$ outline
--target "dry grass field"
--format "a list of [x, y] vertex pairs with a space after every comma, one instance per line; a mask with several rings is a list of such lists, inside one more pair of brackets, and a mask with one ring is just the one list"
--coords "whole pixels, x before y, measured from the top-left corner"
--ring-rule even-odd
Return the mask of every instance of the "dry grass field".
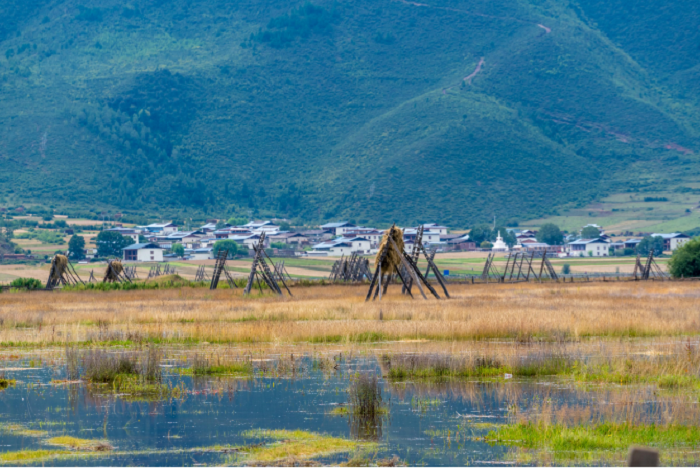
[[450, 300], [414, 300], [400, 295], [400, 287], [392, 286], [382, 302], [364, 303], [367, 286], [331, 286], [293, 287], [293, 298], [253, 295], [245, 298], [240, 290], [193, 288], [129, 291], [29, 292], [0, 294], [0, 343], [60, 343], [66, 341], [104, 342], [148, 339], [170, 342], [249, 343], [343, 343], [432, 340], [442, 342], [506, 339], [522, 342], [545, 341], [563, 342], [594, 337], [612, 338], [629, 337], [680, 337], [700, 332], [700, 292], [694, 282], [617, 283], [452, 285]]

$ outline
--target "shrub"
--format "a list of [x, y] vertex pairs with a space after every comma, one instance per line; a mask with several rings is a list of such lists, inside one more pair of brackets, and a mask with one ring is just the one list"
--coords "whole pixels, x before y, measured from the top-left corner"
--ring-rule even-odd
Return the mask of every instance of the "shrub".
[[669, 262], [669, 270], [672, 277], [679, 278], [700, 277], [700, 238], [696, 238], [686, 243], [674, 251]]
[[44, 288], [44, 284], [39, 280], [32, 278], [17, 278], [10, 283], [10, 286], [13, 288], [33, 290], [42, 289]]
[[567, 275], [571, 273], [571, 269], [569, 264], [565, 264], [562, 266], [562, 270], [561, 272], [562, 274]]

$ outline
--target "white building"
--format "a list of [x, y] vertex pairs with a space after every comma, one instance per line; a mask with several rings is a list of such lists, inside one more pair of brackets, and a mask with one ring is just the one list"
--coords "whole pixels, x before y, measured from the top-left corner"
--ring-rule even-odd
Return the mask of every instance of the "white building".
[[279, 231], [279, 226], [271, 221], [252, 221], [242, 226], [238, 226], [253, 232], [262, 233], [260, 232], [270, 233]]
[[356, 227], [344, 232], [342, 236], [346, 238], [362, 237], [370, 241], [371, 248], [377, 247], [381, 241], [384, 234], [384, 231], [371, 228]]
[[331, 240], [320, 243], [313, 246], [313, 251], [308, 253], [311, 255], [325, 255], [329, 256], [340, 255], [348, 255], [353, 253], [364, 254], [370, 253], [371, 246], [369, 240], [361, 237], [349, 238], [341, 238]]
[[691, 240], [690, 236], [682, 233], [675, 233], [665, 234], [655, 233], [650, 235], [653, 237], [662, 237], [664, 240], [664, 249], [674, 251], [679, 247]]
[[503, 240], [502, 236], [500, 234], [500, 230], [497, 236], [497, 238], [493, 245], [492, 250], [494, 252], [506, 252], [510, 251], [508, 246]]
[[[441, 239], [439, 230], [433, 231], [429, 231], [424, 228], [422, 240], [422, 244], [434, 244], [439, 243]], [[417, 236], [418, 232], [416, 228], [405, 228], [404, 231], [404, 243], [414, 243]]]
[[151, 243], [140, 243], [131, 245], [123, 249], [123, 257], [124, 261], [158, 262], [163, 262], [163, 250], [159, 245]]
[[444, 235], [448, 234], [448, 228], [445, 226], [439, 225], [435, 223], [428, 223], [422, 225], [424, 229], [424, 237], [426, 232], [435, 233], [439, 235]]
[[[230, 240], [232, 240], [239, 244], [246, 246], [249, 250], [253, 250], [254, 246], [258, 245], [261, 235], [259, 234], [243, 234], [241, 235], [232, 235], [227, 238]], [[269, 247], [270, 243], [270, 239], [266, 236], [264, 243], [265, 248]]]
[[204, 260], [213, 259], [213, 248], [198, 248], [200, 249], [195, 249], [188, 253], [190, 260]]
[[334, 235], [339, 236], [358, 227], [353, 224], [344, 221], [342, 222], [328, 223], [321, 226], [321, 229], [325, 231], [330, 232]]
[[581, 239], [570, 242], [566, 247], [566, 251], [569, 256], [578, 257], [591, 256], [596, 257], [609, 256], [609, 243], [603, 239], [599, 238], [593, 239]]
[[147, 226], [139, 226], [139, 230], [140, 229], [154, 233], [160, 235], [167, 235], [172, 233], [178, 231], [178, 226], [170, 222], [167, 223], [157, 223], [151, 224]]

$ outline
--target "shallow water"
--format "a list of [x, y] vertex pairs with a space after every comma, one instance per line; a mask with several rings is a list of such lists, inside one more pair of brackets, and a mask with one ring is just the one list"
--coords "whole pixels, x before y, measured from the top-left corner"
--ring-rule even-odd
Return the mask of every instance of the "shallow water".
[[[505, 423], [516, 412], [540, 411], [544, 402], [554, 402], [558, 408], [589, 408], [592, 401], [605, 408], [615, 404], [609, 394], [584, 391], [563, 383], [504, 380], [492, 383], [456, 382], [437, 384], [391, 383], [380, 379], [383, 400], [389, 409], [388, 414], [374, 421], [376, 436], [359, 434], [349, 417], [329, 415], [332, 409], [347, 402], [350, 376], [358, 372], [382, 374], [374, 357], [363, 357], [344, 362], [331, 372], [315, 369], [310, 358], [299, 360], [304, 371], [280, 379], [258, 375], [250, 379], [222, 378], [193, 378], [172, 372], [172, 368], [164, 367], [164, 381], [187, 389], [181, 397], [156, 402], [130, 401], [127, 396], [96, 395], [84, 384], [52, 385], [52, 379], [65, 379], [65, 372], [61, 366], [22, 370], [11, 370], [27, 363], [5, 361], [5, 377], [17, 379], [17, 385], [0, 392], [0, 425], [19, 424], [26, 428], [48, 431], [45, 437], [33, 437], [0, 431], [0, 452], [52, 448], [44, 443], [46, 438], [59, 435], [108, 440], [115, 448], [113, 452], [98, 456], [48, 460], [40, 464], [59, 466], [88, 465], [119, 465], [186, 466], [239, 463], [234, 455], [211, 449], [216, 445], [246, 446], [261, 441], [241, 434], [250, 429], [272, 429], [303, 430], [347, 438], [376, 439], [380, 445], [369, 457], [385, 459], [396, 455], [405, 464], [438, 466], [499, 464], [508, 463], [508, 448], [477, 440], [489, 431], [488, 424]], [[316, 459], [334, 465], [348, 460], [348, 453]], [[654, 401], [641, 402], [653, 418]], [[587, 413], [582, 418], [596, 417]]]

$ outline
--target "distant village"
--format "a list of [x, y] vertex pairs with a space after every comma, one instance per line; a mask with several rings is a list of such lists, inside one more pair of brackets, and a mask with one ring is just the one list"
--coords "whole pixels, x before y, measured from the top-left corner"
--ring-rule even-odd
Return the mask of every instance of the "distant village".
[[[325, 257], [349, 255], [372, 255], [376, 252], [384, 232], [380, 229], [360, 226], [345, 221], [328, 223], [311, 230], [284, 230], [274, 221], [253, 221], [237, 226], [212, 220], [195, 230], [180, 231], [179, 226], [170, 222], [133, 227], [113, 227], [109, 229], [133, 240], [133, 244], [123, 249], [125, 261], [161, 261], [177, 258], [188, 260], [206, 260], [214, 258], [214, 246], [217, 241], [227, 240], [235, 242], [241, 252], [251, 252], [264, 235], [263, 246], [275, 249], [275, 255], [282, 256]], [[560, 245], [551, 245], [537, 240], [537, 231], [510, 228], [498, 233], [495, 242], [482, 242], [478, 244], [467, 234], [450, 234], [446, 226], [432, 223], [403, 229], [405, 250], [411, 252], [422, 227], [422, 243], [427, 247], [438, 252], [463, 251], [519, 252], [543, 254], [560, 257], [607, 257], [628, 249], [634, 251], [641, 242], [642, 238], [627, 238], [623, 240], [607, 235], [601, 227], [593, 224], [582, 227], [580, 233], [564, 236]], [[691, 238], [684, 233], [654, 233], [649, 237], [663, 239], [663, 251], [673, 251]], [[584, 238], [579, 234], [587, 232], [586, 228], [592, 228], [600, 234], [591, 238]], [[177, 244], [181, 245], [180, 254], [172, 253]], [[510, 236], [511, 242], [505, 243], [502, 234]], [[88, 252], [88, 258], [94, 256], [95, 252]]]

